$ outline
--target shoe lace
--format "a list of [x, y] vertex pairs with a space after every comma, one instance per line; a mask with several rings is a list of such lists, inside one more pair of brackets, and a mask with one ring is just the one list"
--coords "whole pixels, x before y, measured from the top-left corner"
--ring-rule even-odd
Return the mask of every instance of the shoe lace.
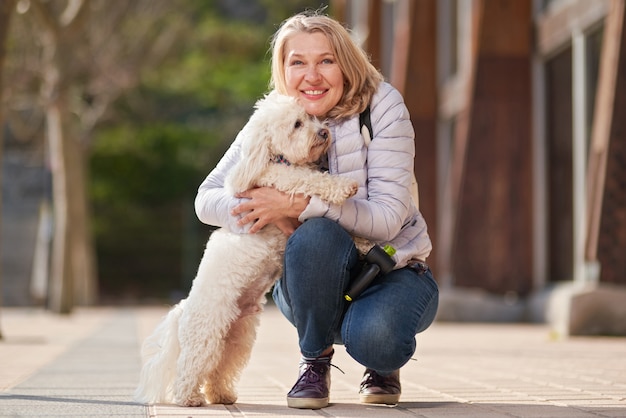
[[383, 386], [386, 382], [385, 383], [385, 378], [374, 371], [370, 369], [366, 375], [366, 377], [362, 383], [362, 386], [374, 386], [378, 387]]
[[368, 369], [361, 384], [361, 388], [374, 387], [384, 388], [397, 386], [397, 383], [387, 377], [381, 375], [374, 371], [375, 370]]
[[298, 381], [298, 385], [308, 385], [315, 384], [329, 371], [329, 367], [333, 367], [340, 371], [343, 375], [345, 372], [337, 366], [331, 363], [329, 357], [321, 357], [323, 358], [311, 359], [302, 359], [300, 362], [300, 367], [301, 373]]

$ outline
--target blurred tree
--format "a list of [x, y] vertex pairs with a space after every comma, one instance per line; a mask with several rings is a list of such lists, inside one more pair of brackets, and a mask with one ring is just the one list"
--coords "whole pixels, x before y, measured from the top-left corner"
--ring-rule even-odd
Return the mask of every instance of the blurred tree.
[[[15, 5], [15, 0], [8, 0], [0, 2], [0, 99], [3, 95], [3, 72], [5, 56], [5, 45], [10, 21]], [[0, 186], [2, 183], [2, 166], [3, 146], [4, 116], [2, 101], [0, 101]], [[0, 307], [2, 303], [2, 270], [0, 264]], [[2, 205], [1, 192], [0, 195], [0, 225], [2, 218]], [[0, 341], [3, 337], [1, 326], [0, 327]]]
[[[94, 127], [105, 115], [110, 105], [122, 92], [135, 86], [143, 69], [158, 64], [176, 42], [183, 21], [173, 12], [177, 5], [175, 1], [161, 0], [129, 0], [116, 2], [114, 7], [107, 0], [71, 0], [50, 2], [41, 0], [19, 0], [18, 7], [25, 19], [14, 44], [24, 66], [18, 69], [24, 73], [15, 77], [30, 85], [30, 93], [37, 87], [38, 98], [31, 98], [31, 108], [38, 104], [43, 108], [53, 182], [54, 220], [55, 229], [53, 242], [50, 278], [49, 307], [56, 312], [68, 314], [76, 303], [89, 304], [94, 302], [96, 295], [96, 272], [93, 246], [89, 226], [89, 214], [86, 194], [87, 172], [86, 160]], [[20, 44], [29, 43], [30, 48], [20, 49]]]

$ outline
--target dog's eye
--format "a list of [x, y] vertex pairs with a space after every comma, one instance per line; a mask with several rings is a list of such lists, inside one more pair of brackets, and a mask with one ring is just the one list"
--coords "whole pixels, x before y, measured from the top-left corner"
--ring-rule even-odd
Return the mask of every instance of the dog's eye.
[[303, 125], [302, 121], [298, 120], [295, 123], [294, 128], [298, 129], [299, 128], [303, 126]]

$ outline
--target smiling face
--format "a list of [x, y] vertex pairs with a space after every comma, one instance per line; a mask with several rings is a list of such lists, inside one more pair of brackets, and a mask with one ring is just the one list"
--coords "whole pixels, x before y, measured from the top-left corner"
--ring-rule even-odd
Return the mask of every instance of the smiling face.
[[334, 107], [338, 104], [344, 92], [344, 77], [326, 36], [322, 32], [302, 33], [293, 34], [285, 43], [285, 53], [284, 70], [287, 92], [291, 96], [296, 97], [309, 115], [324, 117]]

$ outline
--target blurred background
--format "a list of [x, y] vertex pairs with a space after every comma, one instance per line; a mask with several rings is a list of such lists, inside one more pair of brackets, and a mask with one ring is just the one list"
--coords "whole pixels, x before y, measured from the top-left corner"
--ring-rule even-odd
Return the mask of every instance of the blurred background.
[[341, 0], [332, 1], [266, 0], [0, 0], [1, 149], [2, 181], [0, 302], [5, 306], [40, 306], [64, 314], [81, 305], [175, 303], [188, 292], [211, 228], [196, 219], [192, 204], [197, 188], [251, 114], [253, 102], [268, 90], [270, 38], [282, 20], [305, 9], [327, 6], [327, 12], [348, 26], [386, 78], [403, 93], [417, 134], [415, 170], [420, 189], [420, 208], [427, 221], [435, 249], [428, 260], [442, 289], [439, 320], [551, 322], [559, 333], [626, 335], [626, 86], [626, 36], [624, 28], [624, 0]]

